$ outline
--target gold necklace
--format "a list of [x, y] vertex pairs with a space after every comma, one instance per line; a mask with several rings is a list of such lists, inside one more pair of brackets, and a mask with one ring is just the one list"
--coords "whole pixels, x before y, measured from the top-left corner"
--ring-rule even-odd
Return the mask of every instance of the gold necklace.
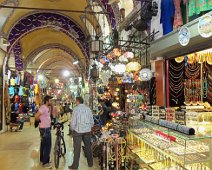
[[204, 67], [205, 65], [206, 70], [210, 73], [212, 73], [212, 67], [210, 66], [205, 62]]
[[176, 80], [170, 76], [169, 79], [171, 81], [174, 83], [176, 83], [176, 84], [182, 81], [183, 81], [183, 77]]
[[186, 70], [185, 73], [186, 77], [190, 79], [197, 79], [195, 78], [199, 77], [200, 73], [200, 70], [197, 70], [197, 71], [193, 73], [189, 72]]
[[171, 63], [169, 61], [169, 65], [171, 69], [178, 72], [182, 71], [184, 67], [184, 63], [182, 63], [179, 67], [175, 66]]
[[196, 63], [192, 64], [187, 64], [187, 65], [186, 69], [188, 69], [192, 72], [193, 72], [200, 68], [200, 64]]
[[170, 70], [169, 73], [170, 77], [172, 77], [178, 79], [183, 77], [183, 72], [181, 72], [178, 74], [172, 73]]
[[171, 82], [169, 82], [169, 86], [170, 85], [173, 87], [180, 87], [184, 85], [183, 81], [179, 82], [178, 84], [174, 84]]
[[170, 86], [170, 91], [176, 94], [179, 94], [179, 92], [183, 92], [184, 90], [183, 89], [183, 85], [182, 87], [178, 89], [174, 89], [171, 87]]

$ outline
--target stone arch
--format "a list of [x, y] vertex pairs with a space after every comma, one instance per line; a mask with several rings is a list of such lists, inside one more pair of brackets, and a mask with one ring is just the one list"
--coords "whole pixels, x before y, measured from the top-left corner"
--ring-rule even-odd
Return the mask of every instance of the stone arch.
[[[19, 62], [15, 64], [19, 67], [19, 69], [23, 68], [23, 64], [21, 64], [22, 60], [22, 56], [20, 56], [21, 52], [21, 47], [19, 42], [22, 37], [38, 29], [49, 27], [54, 29], [58, 29], [64, 33], [72, 39], [78, 45], [86, 59], [86, 63], [88, 66], [89, 60], [89, 47], [82, 44], [86, 41], [86, 37], [81, 28], [74, 22], [69, 18], [68, 17], [61, 14], [49, 12], [42, 13], [38, 12], [35, 13], [31, 14], [30, 14], [16, 22], [14, 26], [12, 27], [8, 36], [8, 41], [10, 42], [10, 46], [8, 46], [8, 54], [9, 52], [9, 55], [15, 46], [15, 60]], [[7, 56], [7, 61], [8, 63], [9, 56]]]

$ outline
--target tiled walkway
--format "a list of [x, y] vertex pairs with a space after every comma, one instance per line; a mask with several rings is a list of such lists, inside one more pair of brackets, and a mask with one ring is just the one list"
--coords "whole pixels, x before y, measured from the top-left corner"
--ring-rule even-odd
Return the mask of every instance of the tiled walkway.
[[[2, 134], [0, 134], [0, 170], [42, 170], [46, 169], [44, 168], [39, 165], [39, 149], [40, 141], [39, 130], [32, 125], [33, 126], [25, 126], [23, 131], [21, 132], [6, 132]], [[66, 122], [64, 131], [66, 144], [67, 146], [67, 152], [65, 158], [66, 159], [62, 158], [60, 160], [60, 165], [59, 170], [68, 170], [68, 165], [71, 165], [73, 156], [72, 138], [66, 135], [68, 130], [68, 125]], [[93, 169], [97, 170], [101, 168], [98, 165], [98, 160], [96, 157], [94, 161], [94, 165], [92, 168], [88, 168], [87, 165], [87, 161], [84, 156], [82, 151], [81, 154], [79, 170], [88, 170]], [[53, 130], [52, 133], [52, 142], [54, 145], [55, 137], [55, 130]], [[53, 153], [52, 151], [51, 158], [52, 160], [53, 158]], [[51, 169], [55, 169], [54, 167]]]

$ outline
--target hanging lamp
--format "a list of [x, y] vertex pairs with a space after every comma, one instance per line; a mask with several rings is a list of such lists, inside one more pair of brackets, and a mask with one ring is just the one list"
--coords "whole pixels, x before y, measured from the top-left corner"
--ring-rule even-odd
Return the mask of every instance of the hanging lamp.
[[123, 74], [126, 70], [126, 68], [125, 64], [119, 63], [115, 65], [114, 68], [114, 72], [119, 74]]
[[152, 77], [152, 73], [150, 69], [146, 68], [142, 69], [139, 73], [139, 75], [142, 81], [147, 81], [151, 79]]
[[113, 55], [116, 57], [120, 57], [121, 55], [121, 49], [117, 47], [113, 49]]
[[184, 56], [180, 56], [180, 57], [175, 58], [175, 61], [178, 63], [180, 63], [184, 61]]
[[126, 71], [129, 72], [136, 72], [140, 70], [141, 69], [141, 65], [137, 62], [131, 62], [127, 64], [126, 67]]
[[130, 57], [131, 59], [135, 57], [134, 56], [133, 52], [128, 51], [124, 53], [124, 56], [129, 59]]

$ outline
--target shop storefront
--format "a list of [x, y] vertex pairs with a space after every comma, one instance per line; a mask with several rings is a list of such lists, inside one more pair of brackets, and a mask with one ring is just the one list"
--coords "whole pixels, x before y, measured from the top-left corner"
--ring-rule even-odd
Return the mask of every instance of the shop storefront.
[[212, 165], [210, 160], [212, 156], [211, 135], [211, 129], [212, 125], [211, 118], [212, 113], [211, 104], [211, 75], [212, 67], [211, 62], [212, 58], [211, 51], [212, 43], [211, 31], [208, 32], [208, 26], [207, 21], [211, 19], [211, 12], [209, 14], [191, 22], [187, 25], [183, 26], [179, 31], [175, 31], [164, 37], [152, 43], [150, 50], [152, 59], [154, 60], [156, 85], [156, 104], [147, 109], [147, 113], [144, 120], [139, 120], [134, 116], [130, 118], [133, 123], [130, 131], [127, 137], [128, 141], [130, 155], [133, 156], [134, 163], [145, 169], [151, 168], [156, 169], [211, 169]]
[[[211, 49], [212, 45], [211, 33], [207, 23], [210, 19], [209, 14], [197, 19], [177, 30], [152, 43], [150, 48], [152, 63], [151, 69], [154, 74], [147, 68], [142, 68], [137, 58], [131, 58], [133, 53], [116, 48], [106, 56], [100, 59], [100, 63], [97, 63], [100, 69], [99, 76], [101, 80], [95, 88], [95, 103], [94, 107], [95, 113], [99, 113], [101, 118], [101, 112], [110, 112], [110, 118], [109, 123], [105, 124], [101, 130], [104, 135], [99, 137], [102, 145], [100, 147], [104, 154], [99, 156], [102, 168], [114, 166], [121, 169], [122, 165], [131, 169], [179, 169], [204, 169], [208, 170], [212, 168], [211, 160], [212, 158], [212, 114], [211, 91], [212, 53]], [[122, 152], [115, 150], [120, 146], [125, 146], [126, 140], [126, 147], [122, 147]], [[116, 148], [112, 148], [110, 144], [112, 144]], [[115, 156], [112, 159], [111, 155]], [[102, 106], [102, 99], [104, 103]]]

